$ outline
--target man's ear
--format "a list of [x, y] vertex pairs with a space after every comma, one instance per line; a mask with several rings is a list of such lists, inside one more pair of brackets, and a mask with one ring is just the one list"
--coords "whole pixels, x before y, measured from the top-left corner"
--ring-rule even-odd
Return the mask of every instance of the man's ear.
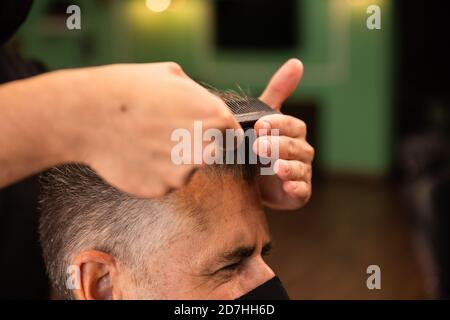
[[98, 251], [93, 250], [89, 251], [85, 251], [79, 254], [73, 259], [72, 264], [77, 267], [79, 274], [79, 287], [74, 289], [74, 294], [77, 299], [82, 300], [117, 300], [122, 298], [120, 289], [117, 282], [118, 271], [115, 259], [110, 254]]

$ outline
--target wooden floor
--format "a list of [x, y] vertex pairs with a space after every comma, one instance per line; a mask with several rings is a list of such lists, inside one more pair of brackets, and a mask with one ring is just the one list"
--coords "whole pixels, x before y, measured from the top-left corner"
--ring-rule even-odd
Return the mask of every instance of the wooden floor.
[[[408, 217], [401, 209], [398, 192], [395, 187], [386, 182], [367, 182], [326, 180], [315, 184], [313, 199], [306, 207], [295, 213], [275, 212], [268, 212], [268, 217], [275, 244], [273, 252], [268, 258], [269, 263], [282, 280], [292, 299], [425, 299], [422, 277], [412, 246], [412, 238], [409, 227]], [[366, 286], [366, 268], [373, 264], [381, 266], [381, 290], [368, 290]]]

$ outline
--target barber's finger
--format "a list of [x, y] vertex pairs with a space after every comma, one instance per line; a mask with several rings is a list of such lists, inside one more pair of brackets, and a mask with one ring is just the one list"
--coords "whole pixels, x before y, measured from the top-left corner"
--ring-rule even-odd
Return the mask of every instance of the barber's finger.
[[302, 77], [304, 68], [302, 62], [297, 59], [290, 59], [278, 69], [278, 70], [272, 77], [268, 85], [265, 90], [260, 97], [260, 101], [261, 100], [273, 108], [273, 109], [278, 110], [281, 108], [281, 104], [289, 97], [296, 88]]
[[171, 174], [164, 177], [164, 179], [170, 189], [166, 192], [169, 193], [180, 188], [189, 183], [189, 182], [194, 174], [198, 169], [198, 166], [183, 164], [179, 165], [175, 165], [165, 166], [160, 169], [167, 170], [166, 172], [171, 172]]
[[302, 199], [304, 203], [308, 202], [311, 196], [312, 192], [312, 188], [310, 183], [303, 181], [285, 181], [283, 184], [283, 190], [292, 198]]
[[273, 157], [278, 156], [278, 158], [288, 160], [297, 160], [309, 163], [313, 162], [314, 154], [314, 150], [305, 140], [299, 139], [283, 136], [263, 136], [256, 139], [253, 146], [253, 151], [258, 155], [264, 157]]
[[306, 137], [307, 132], [307, 128], [305, 123], [301, 120], [291, 116], [280, 114], [271, 114], [273, 115], [268, 115], [261, 118], [256, 122], [254, 128], [258, 135], [267, 135], [271, 133], [270, 129], [279, 129], [279, 135], [283, 135], [291, 137]]
[[287, 161], [289, 160], [278, 159], [274, 165], [274, 170], [279, 178], [285, 181], [303, 181], [308, 182], [311, 180], [312, 172], [311, 164], [307, 164], [300, 161], [294, 160]]
[[237, 129], [235, 130], [241, 129], [241, 127], [231, 111], [221, 99], [217, 97], [213, 96], [212, 99], [213, 99], [212, 103], [214, 107], [217, 111], [217, 116], [216, 120], [217, 120], [215, 128], [223, 130], [226, 129]]
[[241, 128], [233, 114], [224, 101], [219, 97], [208, 91], [208, 90], [192, 80], [184, 81], [177, 80], [184, 90], [184, 93], [188, 100], [186, 105], [190, 107], [186, 108], [181, 108], [180, 111], [184, 117], [181, 117], [190, 122], [188, 126], [194, 125], [193, 121], [202, 121], [202, 127], [205, 129], [213, 128], [221, 130], [228, 129], [237, 129]]

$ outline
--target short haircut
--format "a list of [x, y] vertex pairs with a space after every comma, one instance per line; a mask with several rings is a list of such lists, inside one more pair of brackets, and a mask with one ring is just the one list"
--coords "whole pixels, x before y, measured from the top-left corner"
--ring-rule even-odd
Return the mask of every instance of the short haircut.
[[[137, 277], [143, 273], [143, 259], [168, 240], [166, 239], [175, 235], [180, 225], [190, 218], [198, 217], [201, 209], [184, 197], [178, 197], [176, 192], [157, 199], [141, 199], [135, 198], [108, 185], [87, 166], [72, 164], [55, 167], [41, 175], [41, 185], [39, 235], [47, 271], [52, 284], [62, 298], [73, 299], [73, 292], [65, 285], [68, 278], [67, 270], [76, 254], [86, 250], [98, 250], [111, 254], [123, 264], [130, 268]], [[205, 171], [206, 175], [215, 181], [222, 175], [231, 175], [236, 179], [241, 179], [253, 184], [257, 172], [254, 165], [212, 165], [199, 169]], [[194, 223], [199, 223], [196, 219]]]

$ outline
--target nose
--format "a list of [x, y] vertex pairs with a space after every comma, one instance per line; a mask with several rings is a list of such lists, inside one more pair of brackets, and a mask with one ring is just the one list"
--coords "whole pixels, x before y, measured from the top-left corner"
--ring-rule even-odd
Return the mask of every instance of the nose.
[[247, 269], [247, 271], [243, 280], [241, 283], [241, 287], [242, 295], [252, 290], [271, 279], [275, 276], [274, 272], [261, 256], [259, 256], [254, 258]]
[[264, 260], [260, 255], [258, 258], [257, 256], [257, 262], [255, 266], [255, 280], [259, 283], [255, 286], [258, 286], [263, 283], [273, 278], [275, 275], [274, 271], [271, 268]]

